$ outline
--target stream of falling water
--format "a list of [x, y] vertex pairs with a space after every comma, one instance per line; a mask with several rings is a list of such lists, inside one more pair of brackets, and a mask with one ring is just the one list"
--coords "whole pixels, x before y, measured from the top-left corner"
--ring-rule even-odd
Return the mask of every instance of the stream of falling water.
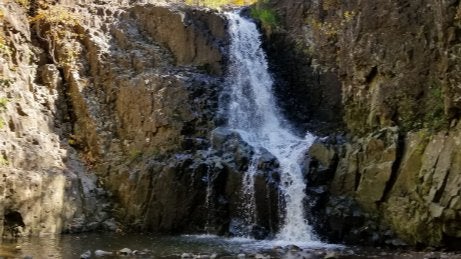
[[[228, 12], [227, 16], [229, 21], [229, 32], [231, 37], [230, 52], [230, 65], [226, 84], [230, 92], [229, 105], [226, 110], [229, 128], [239, 133], [244, 141], [251, 145], [255, 150], [255, 154], [260, 154], [263, 150], [267, 150], [277, 158], [280, 164], [281, 174], [280, 188], [285, 202], [284, 211], [284, 222], [275, 239], [293, 242], [308, 242], [318, 240], [312, 233], [312, 230], [305, 217], [304, 209], [305, 191], [305, 185], [301, 168], [299, 163], [306, 151], [314, 141], [315, 137], [309, 133], [303, 138], [294, 135], [278, 110], [272, 92], [273, 80], [268, 71], [268, 67], [265, 55], [261, 47], [260, 33], [254, 23], [234, 12]], [[243, 188], [247, 196], [250, 192], [254, 196], [254, 180], [249, 180], [257, 171], [255, 164], [249, 168], [244, 177]], [[254, 212], [254, 207], [246, 210]], [[254, 203], [254, 199], [248, 201]]]

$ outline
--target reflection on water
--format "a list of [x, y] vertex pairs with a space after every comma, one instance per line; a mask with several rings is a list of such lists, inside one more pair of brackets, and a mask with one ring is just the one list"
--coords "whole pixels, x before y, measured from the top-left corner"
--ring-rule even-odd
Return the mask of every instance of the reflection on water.
[[[52, 236], [25, 238], [16, 242], [4, 241], [0, 245], [0, 258], [24, 258], [28, 256], [35, 259], [50, 258], [80, 258], [80, 255], [86, 251], [102, 250], [112, 252], [118, 251], [124, 248], [141, 251], [148, 249], [152, 252], [147, 256], [119, 257], [105, 257], [109, 258], [131, 258], [135, 259], [146, 258], [181, 258], [182, 253], [189, 253], [195, 255], [209, 255], [195, 258], [209, 258], [211, 254], [216, 254], [218, 258], [239, 258], [237, 255], [242, 253], [253, 256], [245, 258], [255, 258], [257, 252], [273, 258], [289, 258], [297, 259], [302, 258], [323, 259], [332, 253], [334, 258], [350, 259], [355, 258], [387, 258], [391, 259], [432, 258], [456, 258], [461, 259], [461, 253], [421, 252], [386, 250], [372, 248], [355, 248], [333, 245], [326, 245], [322, 243], [306, 243], [300, 250], [297, 246], [294, 250], [285, 244], [279, 244], [275, 241], [260, 241], [242, 238], [226, 238], [208, 235], [158, 236], [138, 234], [129, 234], [125, 235], [115, 234], [102, 234], [92, 233], [90, 234]], [[283, 249], [282, 253], [276, 252]]]
[[[0, 247], [0, 256], [15, 258], [22, 258], [25, 256], [30, 256], [34, 258], [79, 258], [81, 254], [88, 250], [92, 251], [99, 250], [114, 252], [126, 248], [134, 250], [142, 251], [146, 249], [152, 251], [148, 257], [136, 257], [139, 258], [179, 257], [184, 253], [208, 255], [216, 254], [222, 256], [238, 255], [240, 253], [256, 253], [265, 251], [270, 252], [277, 244], [270, 241], [258, 241], [250, 239], [236, 238], [225, 238], [208, 235], [158, 236], [138, 234], [129, 234], [125, 235], [115, 234], [107, 234], [89, 233], [91, 234], [67, 235], [24, 238], [15, 242], [4, 240]], [[332, 245], [323, 249], [333, 249]]]
[[[20, 240], [16, 243], [9, 241], [4, 241], [0, 247], [0, 251], [10, 255], [14, 254], [17, 257], [28, 255], [34, 258], [78, 258], [84, 252], [88, 250], [95, 251], [95, 250], [116, 251], [124, 248], [128, 248], [141, 251], [146, 249], [151, 250], [153, 255], [162, 257], [176, 255], [180, 255], [185, 252], [194, 253], [204, 253], [208, 254], [217, 253], [231, 253], [233, 249], [229, 246], [215, 238], [193, 238], [181, 236], [175, 237], [161, 237], [138, 234], [121, 235], [117, 234], [102, 234], [92, 233], [90, 234], [68, 235], [56, 236], [34, 237]], [[20, 251], [14, 248], [19, 245]]]

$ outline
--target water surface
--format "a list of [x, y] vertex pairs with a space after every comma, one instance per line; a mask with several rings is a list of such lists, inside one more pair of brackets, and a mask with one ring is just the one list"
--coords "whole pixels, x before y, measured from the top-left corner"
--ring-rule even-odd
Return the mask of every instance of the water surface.
[[[417, 252], [409, 250], [384, 249], [365, 247], [351, 247], [312, 242], [305, 243], [300, 249], [277, 241], [265, 240], [261, 241], [243, 238], [227, 238], [209, 235], [162, 236], [143, 234], [114, 234], [91, 233], [87, 234], [53, 236], [26, 238], [21, 239], [16, 242], [10, 241], [4, 241], [0, 246], [0, 258], [23, 258], [28, 255], [35, 259], [48, 258], [79, 258], [82, 253], [89, 250], [93, 253], [97, 250], [103, 250], [113, 252], [126, 248], [139, 251], [150, 250], [149, 254], [136, 256], [111, 256], [107, 258], [179, 258], [186, 253], [197, 256], [194, 258], [208, 258], [213, 254], [218, 258], [240, 258], [239, 255], [245, 254], [246, 258], [255, 258], [256, 255], [271, 258], [302, 259], [300, 258], [323, 259], [328, 255], [337, 258], [371, 258], [416, 259], [432, 258], [461, 259], [461, 254], [453, 252], [439, 252], [421, 251]], [[15, 249], [20, 245], [20, 250]]]

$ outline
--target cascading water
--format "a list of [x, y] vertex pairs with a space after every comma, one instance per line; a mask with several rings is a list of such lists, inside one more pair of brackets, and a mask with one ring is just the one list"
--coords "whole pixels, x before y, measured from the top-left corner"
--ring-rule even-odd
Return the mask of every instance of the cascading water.
[[[277, 235], [277, 239], [292, 242], [307, 242], [316, 240], [311, 229], [305, 218], [303, 202], [305, 198], [305, 185], [300, 165], [300, 160], [315, 139], [313, 135], [307, 134], [304, 139], [294, 135], [277, 109], [272, 91], [273, 81], [268, 71], [268, 67], [264, 52], [261, 47], [260, 34], [255, 24], [236, 13], [227, 13], [230, 26], [229, 31], [231, 37], [230, 52], [230, 65], [227, 77], [227, 86], [229, 90], [229, 104], [226, 110], [229, 128], [239, 133], [244, 141], [251, 145], [255, 150], [256, 155], [266, 150], [273, 154], [279, 161], [281, 172], [281, 183], [280, 188], [284, 196], [285, 205], [284, 223]], [[253, 178], [256, 171], [255, 165], [250, 167], [244, 178], [244, 189], [247, 195], [252, 192], [254, 197], [254, 182], [247, 177]]]

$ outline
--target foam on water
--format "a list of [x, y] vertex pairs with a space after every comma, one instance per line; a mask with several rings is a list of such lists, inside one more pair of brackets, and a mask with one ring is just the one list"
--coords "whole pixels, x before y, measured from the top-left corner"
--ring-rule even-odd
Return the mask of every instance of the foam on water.
[[[313, 233], [311, 227], [307, 221], [305, 215], [304, 202], [306, 198], [305, 191], [305, 184], [300, 164], [307, 150], [316, 138], [309, 133], [302, 137], [295, 135], [279, 112], [272, 92], [273, 80], [269, 72], [265, 54], [261, 47], [260, 33], [254, 23], [235, 12], [228, 12], [227, 16], [229, 21], [229, 32], [231, 37], [230, 52], [230, 67], [228, 72], [226, 84], [229, 96], [229, 104], [225, 110], [228, 120], [228, 127], [241, 135], [242, 139], [253, 147], [257, 156], [266, 150], [277, 158], [280, 164], [281, 174], [280, 188], [283, 194], [284, 208], [282, 212], [283, 224], [275, 240], [269, 242], [277, 242], [281, 244], [321, 244]], [[247, 180], [257, 172], [253, 165], [244, 176], [243, 186], [246, 195], [250, 194], [254, 196], [254, 181]], [[254, 211], [252, 203], [248, 211]]]

